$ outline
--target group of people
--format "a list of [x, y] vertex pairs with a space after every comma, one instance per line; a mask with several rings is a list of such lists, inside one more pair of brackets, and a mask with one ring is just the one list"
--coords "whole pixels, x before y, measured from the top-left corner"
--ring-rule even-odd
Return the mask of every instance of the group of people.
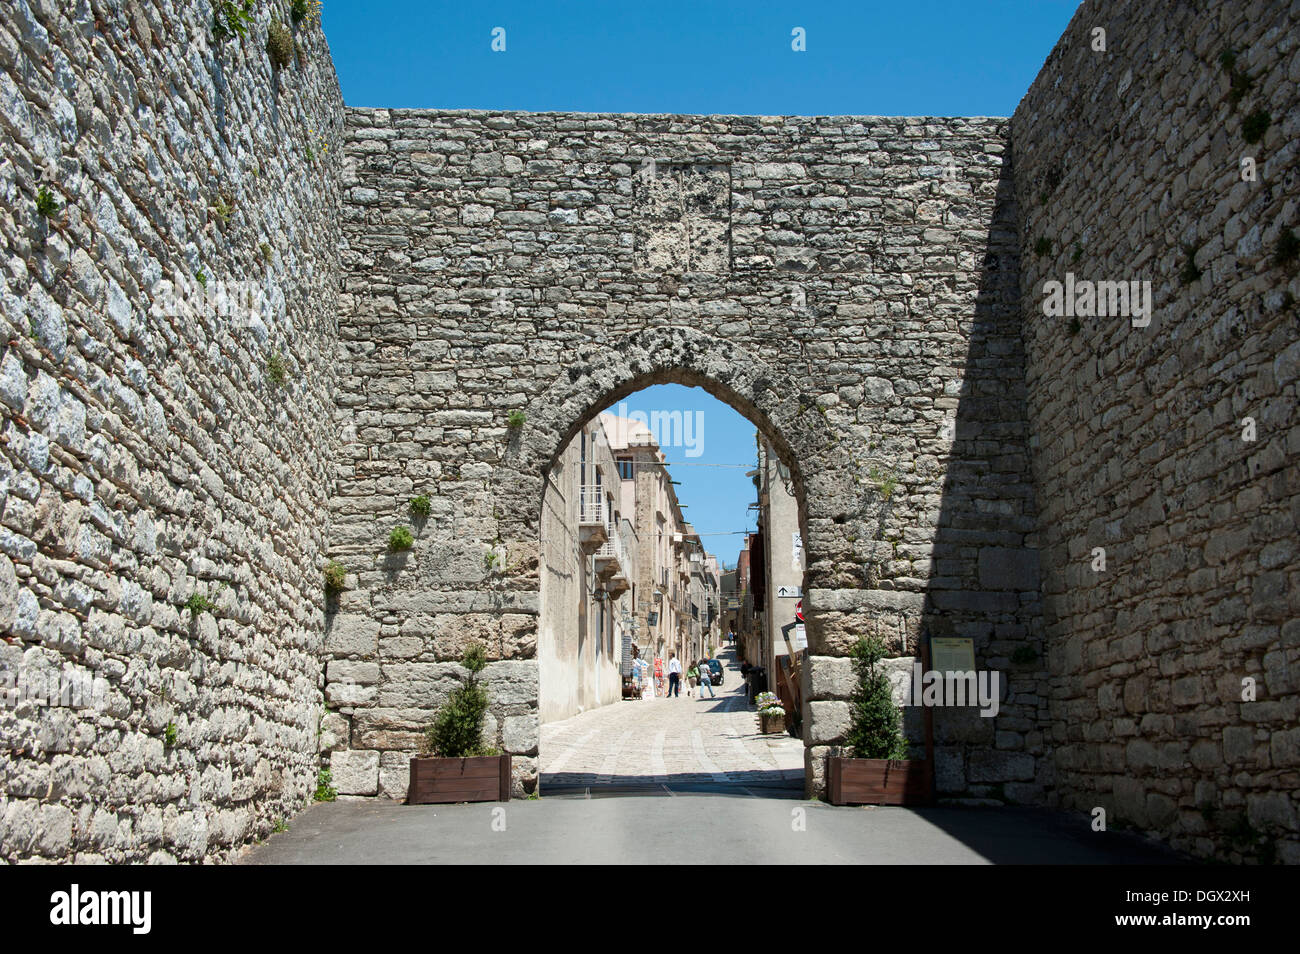
[[[688, 690], [688, 697], [691, 693], [691, 689], [697, 685], [700, 690], [699, 696], [703, 699], [703, 692], [706, 687], [711, 698], [716, 698], [712, 685], [713, 675], [708, 659], [702, 659], [692, 664], [685, 674], [691, 686]], [[673, 652], [669, 652], [668, 681], [666, 697], [680, 696], [682, 671], [682, 665]]]
[[[683, 673], [682, 662], [670, 650], [665, 673], [663, 659], [655, 657], [652, 671], [649, 663], [638, 655], [633, 661], [632, 680], [640, 697], [649, 698], [662, 692], [665, 697], [680, 696]], [[692, 663], [684, 674], [689, 684], [687, 692], [689, 697], [697, 686], [701, 699], [706, 688], [711, 698], [717, 698], [713, 688], [714, 674], [706, 658]]]

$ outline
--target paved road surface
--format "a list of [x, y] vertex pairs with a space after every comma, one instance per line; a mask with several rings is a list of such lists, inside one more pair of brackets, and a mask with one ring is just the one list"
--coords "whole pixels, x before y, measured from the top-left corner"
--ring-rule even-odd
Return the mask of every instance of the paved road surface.
[[718, 697], [688, 697], [685, 685], [680, 697], [622, 701], [543, 726], [539, 741], [542, 795], [614, 793], [715, 790], [724, 793], [801, 796], [804, 774], [804, 744], [789, 735], [760, 735], [754, 712], [746, 705], [743, 682], [732, 650], [719, 654], [726, 668], [723, 685], [714, 689]]
[[891, 864], [1158, 864], [1178, 861], [1177, 857], [1120, 832], [1093, 833], [1086, 815], [1066, 816], [1030, 809], [974, 808], [837, 808], [822, 803], [742, 796], [668, 794], [657, 797], [562, 798], [443, 806], [407, 806], [385, 800], [368, 799], [317, 805], [291, 820], [289, 832], [271, 836], [266, 843], [244, 854], [244, 864], [338, 864], [433, 863], [500, 864], [528, 863], [817, 864], [852, 863]]

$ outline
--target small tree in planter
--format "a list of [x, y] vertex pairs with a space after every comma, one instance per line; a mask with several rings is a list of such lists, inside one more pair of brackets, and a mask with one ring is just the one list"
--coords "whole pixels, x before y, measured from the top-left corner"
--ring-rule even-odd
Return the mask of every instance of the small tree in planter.
[[754, 700], [758, 710], [761, 734], [776, 734], [785, 732], [785, 710], [776, 694], [769, 691], [758, 693]]
[[511, 786], [511, 758], [484, 744], [481, 738], [489, 702], [487, 691], [479, 681], [479, 673], [488, 665], [484, 647], [474, 644], [467, 649], [461, 663], [467, 674], [461, 685], [454, 690], [440, 709], [432, 725], [427, 729], [423, 754], [411, 759], [408, 804], [508, 800]]
[[906, 758], [908, 747], [901, 730], [901, 711], [894, 702], [888, 677], [880, 664], [887, 654], [882, 640], [874, 638], [860, 638], [851, 655], [857, 685], [851, 697], [850, 725], [844, 744], [854, 757], [832, 756], [829, 763], [828, 782], [829, 797], [833, 804], [917, 804], [930, 802], [931, 784], [931, 767], [928, 760], [910, 760]]

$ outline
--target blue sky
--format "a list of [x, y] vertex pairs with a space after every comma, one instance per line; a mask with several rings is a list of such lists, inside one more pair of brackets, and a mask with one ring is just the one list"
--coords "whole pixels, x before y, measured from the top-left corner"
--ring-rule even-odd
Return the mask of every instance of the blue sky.
[[[348, 105], [366, 106], [797, 115], [1010, 115], [1078, 6], [1077, 0], [930, 0], [805, 3], [719, 0], [640, 2], [478, 2], [474, 0], [324, 0], [323, 23]], [[793, 27], [806, 30], [806, 52], [790, 49]], [[506, 51], [491, 51], [493, 28], [505, 28]]]
[[[673, 479], [680, 482], [676, 488], [679, 502], [686, 506], [685, 516], [703, 536], [704, 547], [727, 565], [734, 566], [744, 540], [743, 531], [754, 531], [756, 511], [747, 508], [756, 498], [755, 487], [747, 474], [756, 464], [755, 427], [745, 417], [701, 389], [676, 385], [658, 385], [643, 389], [603, 410], [620, 414], [682, 411], [682, 424], [676, 445], [662, 447]], [[688, 413], [694, 423], [688, 428], [684, 422]], [[661, 435], [663, 442], [668, 444], [668, 436]]]

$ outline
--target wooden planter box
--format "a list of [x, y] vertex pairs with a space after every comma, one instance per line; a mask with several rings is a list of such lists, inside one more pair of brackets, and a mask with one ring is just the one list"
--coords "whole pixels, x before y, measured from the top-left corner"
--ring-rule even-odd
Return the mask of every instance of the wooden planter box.
[[933, 800], [932, 764], [928, 759], [908, 760], [861, 759], [833, 756], [829, 758], [827, 795], [833, 805], [864, 804], [915, 805], [930, 804]]
[[451, 803], [481, 801], [508, 801], [512, 785], [511, 756], [507, 755], [457, 758], [411, 758], [407, 804]]
[[763, 711], [759, 711], [760, 730], [762, 734], [776, 734], [785, 732], [785, 715], [769, 715]]

